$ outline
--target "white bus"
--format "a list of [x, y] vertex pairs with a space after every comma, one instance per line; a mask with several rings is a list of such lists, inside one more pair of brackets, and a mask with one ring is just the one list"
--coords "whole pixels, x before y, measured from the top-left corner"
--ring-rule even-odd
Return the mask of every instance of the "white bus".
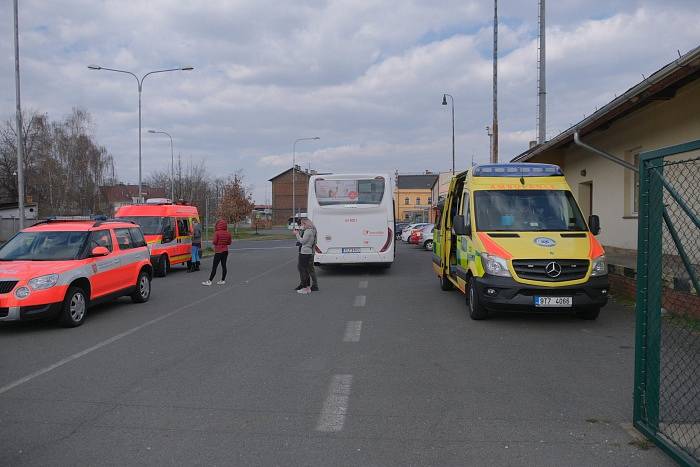
[[320, 265], [335, 264], [353, 264], [372, 263], [390, 267], [394, 260], [395, 254], [394, 234], [395, 230], [394, 217], [394, 202], [389, 176], [382, 174], [332, 174], [311, 176], [309, 183], [307, 211], [318, 232], [318, 238], [315, 253], [315, 263]]

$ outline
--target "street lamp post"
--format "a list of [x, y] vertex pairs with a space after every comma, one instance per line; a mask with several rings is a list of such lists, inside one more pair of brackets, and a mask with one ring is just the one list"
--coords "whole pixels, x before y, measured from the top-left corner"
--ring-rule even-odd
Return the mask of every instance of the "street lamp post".
[[446, 97], [449, 96], [451, 100], [452, 127], [452, 173], [454, 176], [455, 170], [455, 147], [454, 124], [454, 99], [452, 95], [448, 94], [443, 94], [443, 98], [442, 105], [447, 105]]
[[489, 137], [489, 146], [490, 154], [493, 155], [493, 150], [494, 150], [493, 146], [494, 134], [491, 127], [490, 126], [486, 126], [486, 130], [487, 134]]
[[138, 102], [139, 124], [139, 166], [138, 189], [138, 196], [139, 202], [142, 202], [142, 161], [141, 138], [141, 104], [142, 84], [146, 77], [153, 74], [175, 71], [192, 71], [194, 68], [190, 66], [170, 69], [157, 70], [146, 73], [140, 78], [135, 74], [129, 71], [108, 68], [95, 65], [89, 65], [88, 68], [92, 70], [101, 70], [122, 73], [131, 75], [137, 80], [138, 88]]
[[171, 158], [171, 201], [175, 203], [174, 190], [174, 161], [173, 142], [172, 137], [169, 133], [162, 131], [148, 130], [149, 133], [154, 134], [164, 134], [170, 138]]
[[314, 140], [318, 140], [321, 138], [316, 136], [317, 137], [300, 138], [294, 141], [293, 146], [293, 156], [292, 179], [292, 205], [293, 203], [292, 210], [292, 219], [293, 225], [296, 224], [296, 211], [295, 198], [296, 194], [295, 183], [296, 163], [295, 160], [296, 144], [301, 141]]
[[17, 189], [18, 195], [19, 227], [20, 231], [24, 228], [25, 212], [25, 193], [23, 168], [23, 148], [22, 125], [21, 111], [20, 88], [19, 48], [18, 4], [18, 0], [14, 0], [13, 4], [14, 18], [14, 41], [15, 63], [16, 111], [17, 157]]

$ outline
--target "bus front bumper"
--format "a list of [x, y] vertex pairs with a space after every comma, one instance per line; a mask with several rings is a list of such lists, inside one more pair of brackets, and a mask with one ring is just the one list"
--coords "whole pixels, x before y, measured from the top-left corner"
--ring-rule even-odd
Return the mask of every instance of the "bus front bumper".
[[[557, 311], [599, 308], [607, 304], [609, 288], [609, 281], [607, 276], [592, 277], [585, 283], [576, 285], [557, 287], [538, 286], [519, 283], [511, 278], [486, 275], [480, 278], [474, 278], [477, 291], [482, 304], [487, 309], [497, 311]], [[559, 297], [572, 297], [572, 306], [560, 308], [540, 307], [535, 307], [535, 300], [536, 296]]]
[[394, 261], [393, 248], [385, 253], [358, 253], [352, 254], [348, 253], [344, 254], [324, 254], [316, 253], [314, 259], [314, 263], [319, 265], [334, 264], [354, 264], [377, 263], [391, 263]]

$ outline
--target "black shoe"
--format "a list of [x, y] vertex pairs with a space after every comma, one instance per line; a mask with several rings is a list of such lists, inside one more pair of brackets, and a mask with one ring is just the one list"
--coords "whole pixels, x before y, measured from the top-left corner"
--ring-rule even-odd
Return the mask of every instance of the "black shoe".
[[293, 290], [296, 290], [297, 291], [302, 289], [303, 288], [305, 287], [303, 285], [299, 285]]
[[194, 270], [197, 271], [201, 270], [200, 269], [200, 263], [198, 260], [195, 264]]
[[312, 285], [311, 287], [311, 291], [319, 291], [318, 285]]

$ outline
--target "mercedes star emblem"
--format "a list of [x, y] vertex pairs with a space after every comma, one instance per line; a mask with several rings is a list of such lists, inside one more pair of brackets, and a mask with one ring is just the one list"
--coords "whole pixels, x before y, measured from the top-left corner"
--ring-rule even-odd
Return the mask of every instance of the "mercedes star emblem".
[[556, 278], [557, 277], [561, 274], [562, 270], [561, 266], [556, 262], [549, 262], [545, 267], [545, 271], [548, 276], [552, 278]]

